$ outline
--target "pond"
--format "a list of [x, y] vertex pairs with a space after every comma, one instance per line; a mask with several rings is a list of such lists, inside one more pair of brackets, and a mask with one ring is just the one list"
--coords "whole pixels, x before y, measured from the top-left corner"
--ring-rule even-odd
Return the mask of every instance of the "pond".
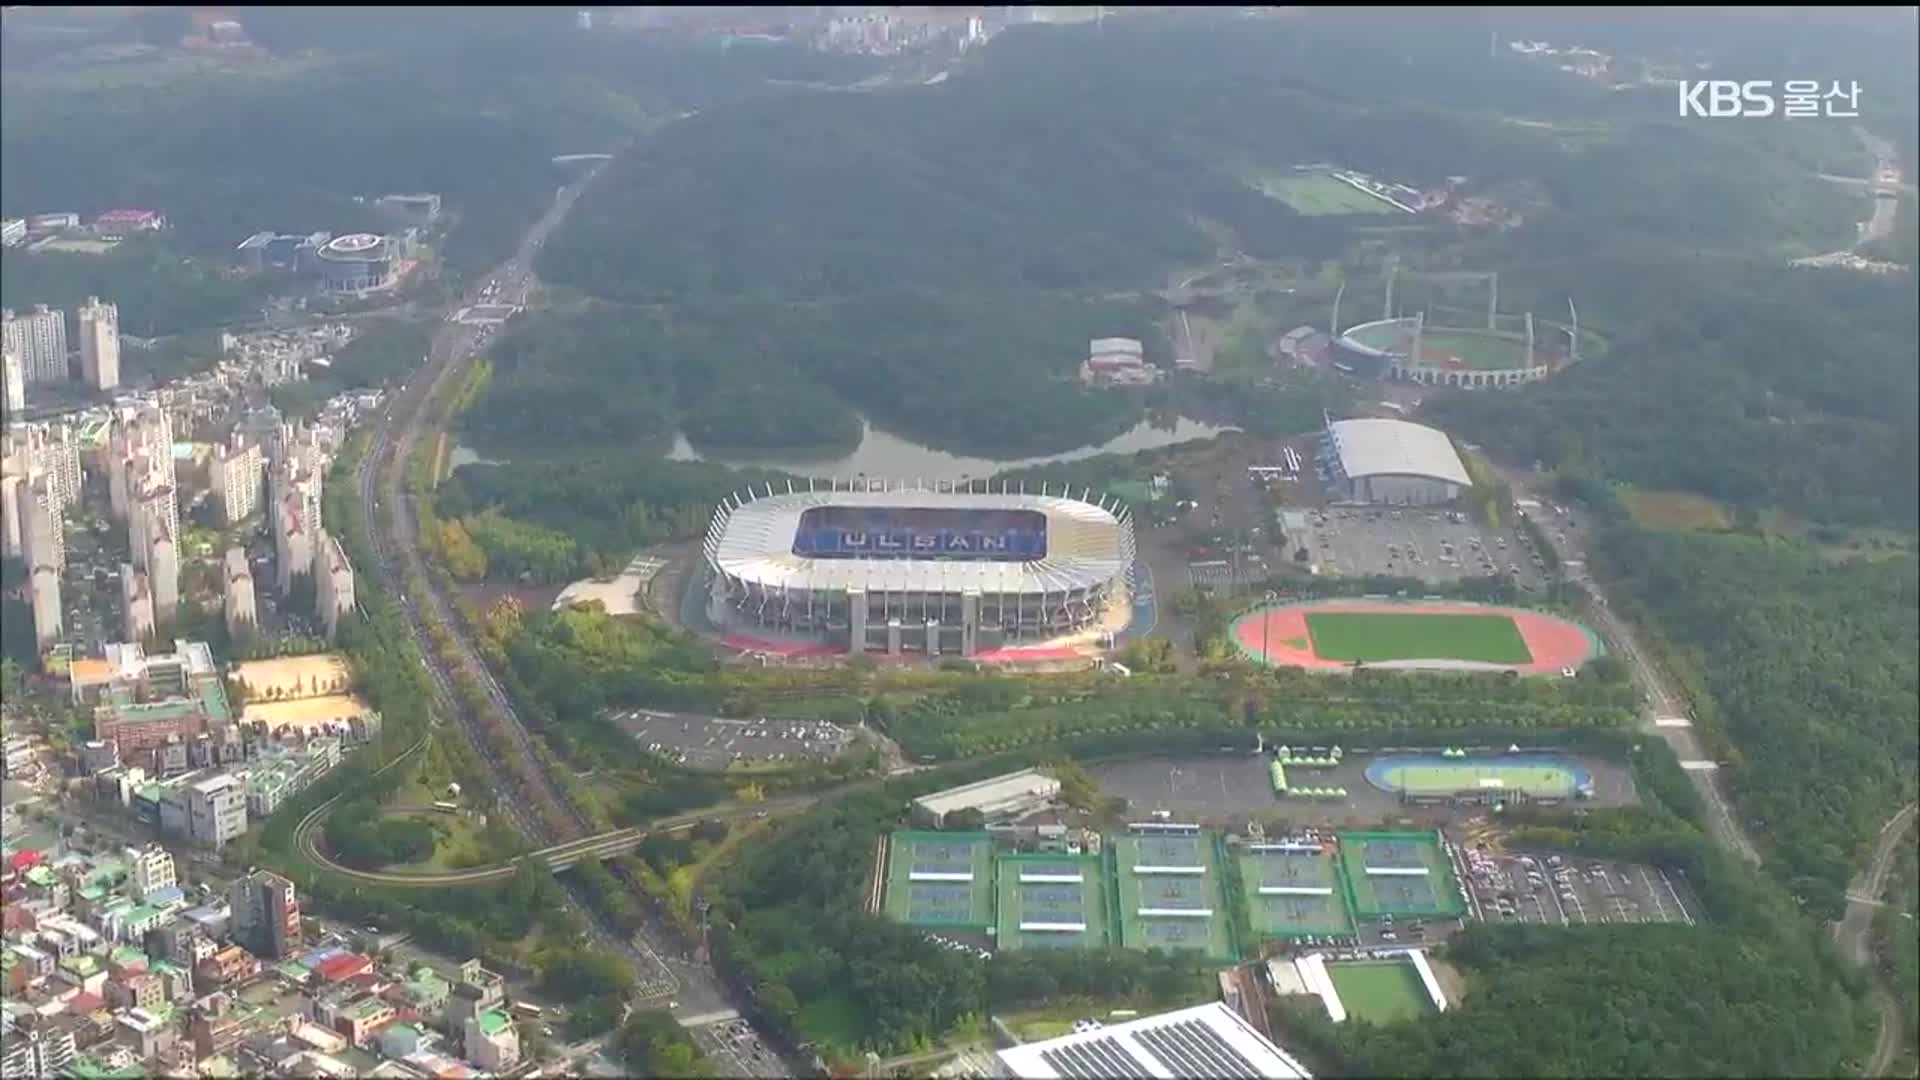
[[802, 475], [829, 477], [875, 476], [889, 478], [952, 481], [987, 477], [1003, 471], [1047, 463], [1078, 460], [1105, 454], [1130, 454], [1159, 447], [1209, 439], [1235, 429], [1181, 417], [1168, 427], [1145, 419], [1131, 429], [1107, 441], [1058, 454], [1016, 459], [995, 459], [965, 456], [937, 450], [864, 422], [860, 442], [851, 450], [839, 449], [815, 455], [793, 450], [732, 450], [716, 447], [697, 449], [682, 435], [677, 435], [667, 459], [682, 461], [717, 461], [725, 464], [776, 469]]

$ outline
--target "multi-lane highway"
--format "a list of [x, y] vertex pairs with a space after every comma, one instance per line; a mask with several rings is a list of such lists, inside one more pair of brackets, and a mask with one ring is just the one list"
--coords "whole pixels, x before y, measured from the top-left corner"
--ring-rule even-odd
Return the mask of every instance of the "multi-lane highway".
[[[447, 319], [438, 326], [422, 369], [380, 414], [355, 478], [380, 575], [395, 588], [431, 680], [436, 716], [460, 723], [498, 785], [496, 811], [535, 845], [542, 848], [586, 838], [594, 831], [542, 766], [534, 742], [454, 614], [451, 602], [417, 547], [416, 516], [403, 478], [418, 439], [437, 435], [428, 423], [427, 406], [452, 384], [485, 341], [485, 330]], [[694, 1014], [731, 1009], [726, 991], [708, 968], [662, 955], [652, 941], [664, 939], [663, 927], [653, 920], [654, 935], [628, 937], [571, 894], [569, 901], [600, 945], [623, 953], [633, 961], [649, 996], [675, 997], [679, 1012]], [[449, 305], [448, 314], [482, 301], [491, 287], [491, 302], [522, 306], [536, 284], [531, 269], [535, 252], [572, 207], [580, 192], [600, 174], [602, 165], [559, 192], [553, 205], [530, 230], [511, 259], [472, 285]], [[522, 768], [510, 768], [499, 758], [480, 718], [455, 693], [455, 674], [463, 675], [483, 692], [485, 712], [510, 738]], [[427, 631], [429, 622], [439, 623], [451, 637], [450, 658], [443, 658]], [[544, 806], [557, 811], [543, 815], [534, 808]]]

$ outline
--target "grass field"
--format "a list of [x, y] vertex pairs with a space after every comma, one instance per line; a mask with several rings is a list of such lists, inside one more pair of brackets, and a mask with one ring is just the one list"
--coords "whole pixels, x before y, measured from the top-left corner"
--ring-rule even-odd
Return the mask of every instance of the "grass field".
[[[903, 831], [892, 834], [883, 911], [890, 917], [908, 925], [937, 929], [984, 929], [991, 925], [993, 906], [991, 840], [983, 833], [938, 833]], [[943, 873], [971, 873], [969, 881], [911, 881], [911, 876], [916, 870]]]
[[1324, 174], [1264, 176], [1255, 179], [1251, 185], [1265, 195], [1283, 202], [1298, 213], [1308, 216], [1356, 215], [1384, 215], [1401, 213], [1388, 203], [1370, 196], [1343, 182]]
[[1322, 658], [1343, 661], [1437, 660], [1450, 659], [1502, 664], [1527, 664], [1533, 659], [1519, 630], [1510, 617], [1504, 615], [1416, 614], [1353, 612], [1319, 612], [1306, 615], [1315, 653]]
[[1636, 524], [1653, 529], [1680, 530], [1716, 529], [1728, 528], [1732, 521], [1718, 502], [1708, 497], [1689, 493], [1630, 489], [1622, 492], [1622, 499]]
[[1350, 1017], [1378, 1024], [1387, 1024], [1417, 1017], [1433, 1010], [1432, 1002], [1413, 963], [1405, 960], [1329, 962], [1326, 971]]
[[1524, 792], [1538, 798], [1571, 798], [1577, 786], [1576, 776], [1567, 769], [1551, 765], [1463, 764], [1406, 763], [1388, 765], [1380, 770], [1380, 780], [1388, 790], [1419, 796], [1438, 796], [1491, 787]]
[[1429, 366], [1443, 366], [1449, 357], [1457, 359], [1467, 368], [1478, 370], [1506, 370], [1526, 367], [1526, 342], [1504, 337], [1427, 328], [1422, 339], [1422, 364]]
[[[1004, 949], [1065, 947], [1078, 948], [1105, 948], [1108, 943], [1108, 919], [1103, 859], [1094, 856], [1039, 855], [1001, 855], [996, 861], [997, 919], [996, 948]], [[1085, 923], [1085, 931], [1020, 930], [1022, 922]], [[1021, 882], [1022, 873], [1029, 875], [1068, 876], [1080, 874], [1081, 882]]]

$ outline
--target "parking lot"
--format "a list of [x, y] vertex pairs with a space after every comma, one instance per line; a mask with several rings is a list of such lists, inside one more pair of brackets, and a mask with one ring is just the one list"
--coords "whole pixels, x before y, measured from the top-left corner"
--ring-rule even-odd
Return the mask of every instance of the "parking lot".
[[1537, 853], [1496, 853], [1467, 849], [1466, 856], [1471, 906], [1480, 918], [1493, 922], [1510, 921], [1550, 924], [1694, 922], [1699, 905], [1683, 878], [1654, 867], [1631, 863]]
[[1322, 574], [1348, 576], [1386, 575], [1412, 577], [1438, 583], [1499, 574], [1510, 576], [1526, 592], [1544, 588], [1544, 569], [1525, 534], [1512, 526], [1490, 530], [1467, 513], [1409, 508], [1334, 507], [1312, 513], [1306, 536], [1288, 538], [1297, 546], [1305, 545]]
[[615, 722], [651, 752], [661, 754], [689, 767], [715, 769], [735, 764], [792, 762], [830, 759], [845, 751], [852, 732], [828, 722], [769, 719], [731, 720], [696, 715], [639, 710], [622, 710], [612, 715]]
[[737, 1077], [782, 1077], [788, 1075], [788, 1071], [773, 1052], [762, 1043], [745, 1020], [735, 1019], [689, 1030], [703, 1055], [723, 1075]]

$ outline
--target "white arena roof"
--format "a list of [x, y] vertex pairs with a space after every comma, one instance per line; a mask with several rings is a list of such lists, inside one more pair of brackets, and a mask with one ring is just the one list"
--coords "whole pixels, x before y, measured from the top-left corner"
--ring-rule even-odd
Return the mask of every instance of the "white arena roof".
[[1224, 1003], [1216, 1002], [1009, 1048], [996, 1054], [1005, 1074], [1024, 1080], [1103, 1080], [1107, 1078], [1161, 1078], [1179, 1080], [1190, 1078], [1246, 1078], [1250, 1080], [1311, 1080], [1311, 1074], [1298, 1061], [1261, 1034]]
[[[1112, 510], [1064, 496], [1006, 493], [958, 493], [917, 490], [863, 491], [840, 490], [784, 493], [756, 498], [731, 511], [708, 558], [725, 573], [772, 588], [838, 590], [861, 588], [870, 592], [1024, 594], [1081, 590], [1108, 583], [1128, 570], [1131, 554], [1123, 536], [1129, 528]], [[946, 561], [929, 558], [811, 558], [792, 551], [803, 512], [827, 506], [859, 508], [1029, 510], [1045, 515], [1046, 556], [1036, 561]]]
[[1389, 475], [1417, 476], [1471, 487], [1472, 482], [1448, 437], [1438, 430], [1405, 421], [1386, 419], [1356, 419], [1332, 422], [1330, 430], [1345, 475], [1350, 478]]

